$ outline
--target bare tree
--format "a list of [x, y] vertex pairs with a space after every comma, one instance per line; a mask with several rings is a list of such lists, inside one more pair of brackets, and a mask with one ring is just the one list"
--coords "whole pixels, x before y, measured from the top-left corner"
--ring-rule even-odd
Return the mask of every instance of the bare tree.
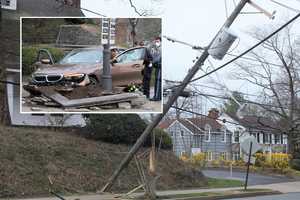
[[[300, 56], [299, 52], [300, 44], [299, 46], [300, 40], [299, 35], [295, 35], [293, 32], [293, 27], [289, 26], [282, 32], [264, 43], [260, 48], [255, 51], [252, 51], [249, 56], [257, 61], [239, 62], [235, 64], [242, 70], [234, 74], [234, 77], [239, 79], [248, 81], [251, 84], [261, 89], [261, 103], [265, 103], [261, 107], [268, 115], [278, 122], [279, 127], [272, 127], [287, 133], [288, 137], [288, 149], [294, 158], [300, 158], [300, 152], [295, 149], [295, 146], [300, 142], [300, 129], [299, 100], [300, 82], [299, 76], [300, 74], [300, 65], [299, 60]], [[255, 28], [251, 35], [254, 39], [259, 40], [263, 39], [268, 33], [272, 31], [272, 28]]]

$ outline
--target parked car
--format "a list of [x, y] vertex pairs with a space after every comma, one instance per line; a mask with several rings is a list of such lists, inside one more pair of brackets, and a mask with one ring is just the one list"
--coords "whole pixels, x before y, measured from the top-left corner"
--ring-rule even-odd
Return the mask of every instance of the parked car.
[[[51, 54], [44, 49], [40, 50], [38, 58], [38, 62], [36, 64], [37, 70], [32, 75], [31, 83], [35, 85], [52, 85], [75, 86], [85, 86], [89, 84], [96, 84], [101, 83], [101, 77], [103, 65], [103, 47], [94, 47], [92, 48], [84, 48], [72, 50], [57, 63], [54, 63]], [[113, 61], [111, 67], [111, 71], [113, 83], [114, 86], [126, 86], [130, 84], [142, 84], [142, 71], [144, 67], [145, 47], [136, 47], [124, 51], [116, 56]], [[43, 60], [40, 55], [45, 52], [48, 56], [48, 58], [43, 57]]]

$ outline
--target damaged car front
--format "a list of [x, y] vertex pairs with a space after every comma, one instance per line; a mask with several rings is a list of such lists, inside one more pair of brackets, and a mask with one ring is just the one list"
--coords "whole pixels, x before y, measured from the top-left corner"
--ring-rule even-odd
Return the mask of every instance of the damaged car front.
[[99, 81], [100, 71], [102, 65], [102, 61], [103, 55], [102, 56], [103, 49], [99, 48], [93, 48], [89, 49], [85, 48], [86, 49], [76, 49], [67, 54], [62, 60], [57, 63], [53, 64], [48, 61], [51, 59], [43, 59], [36, 64], [37, 69], [32, 75], [31, 84], [42, 86], [56, 85], [57, 86], [71, 86], [69, 87], [85, 86], [89, 84], [95, 84]]

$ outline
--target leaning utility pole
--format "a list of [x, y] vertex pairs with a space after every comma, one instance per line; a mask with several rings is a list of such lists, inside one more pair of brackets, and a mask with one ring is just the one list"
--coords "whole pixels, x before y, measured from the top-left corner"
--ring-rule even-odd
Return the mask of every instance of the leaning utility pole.
[[[152, 123], [149, 124], [134, 145], [115, 171], [109, 179], [105, 186], [103, 187], [101, 191], [104, 192], [110, 189], [115, 181], [118, 177], [121, 172], [129, 163], [142, 145], [148, 136], [159, 123], [165, 115], [169, 110], [176, 100], [184, 90], [189, 83], [209, 56], [209, 52], [208, 51], [219, 33], [218, 33], [208, 46], [204, 50], [202, 54], [195, 64], [190, 70], [182, 82], [170, 97], [165, 105], [164, 104], [163, 113], [157, 115]], [[248, 0], [241, 0], [232, 13], [229, 18], [228, 18], [219, 32], [221, 32], [223, 28], [229, 28], [245, 5], [250, 1]]]

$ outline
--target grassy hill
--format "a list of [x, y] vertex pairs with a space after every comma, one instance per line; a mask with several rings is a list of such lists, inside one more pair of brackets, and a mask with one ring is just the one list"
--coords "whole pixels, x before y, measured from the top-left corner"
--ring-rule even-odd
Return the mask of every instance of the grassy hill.
[[[48, 196], [49, 186], [48, 176], [50, 176], [54, 184], [55, 191], [65, 194], [94, 192], [99, 191], [129, 149], [129, 146], [116, 145], [88, 140], [68, 131], [67, 132], [43, 129], [7, 127], [0, 126], [0, 198], [13, 197]], [[158, 182], [158, 190], [173, 189], [204, 186], [207, 184], [206, 180], [200, 172], [185, 164], [174, 156], [172, 152], [164, 151], [160, 151], [158, 158], [158, 171], [162, 176]], [[113, 188], [113, 191], [127, 191], [139, 185], [138, 181], [139, 177], [134, 162], [131, 162], [128, 168], [123, 172]], [[148, 156], [143, 161], [145, 167], [147, 166]]]

